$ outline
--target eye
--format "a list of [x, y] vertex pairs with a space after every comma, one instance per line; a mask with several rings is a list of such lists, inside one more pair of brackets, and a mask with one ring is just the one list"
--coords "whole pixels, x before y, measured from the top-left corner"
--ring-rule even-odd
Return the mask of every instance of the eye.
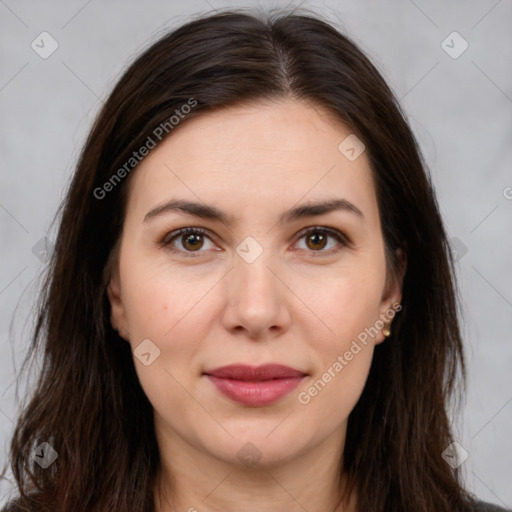
[[[299, 235], [299, 241], [305, 238], [306, 249], [307, 251], [321, 254], [314, 254], [315, 257], [322, 255], [331, 254], [339, 251], [340, 249], [339, 244], [343, 247], [349, 245], [348, 239], [340, 232], [336, 230], [324, 227], [317, 227], [310, 227], [303, 231]], [[327, 250], [324, 250], [329, 243], [329, 238], [333, 239], [338, 242], [338, 248], [335, 244]]]
[[[206, 250], [214, 248], [215, 246], [205, 229], [196, 227], [187, 227], [173, 232], [168, 235], [161, 241], [161, 245], [166, 247], [175, 252], [180, 253], [188, 257], [196, 257]], [[329, 228], [316, 226], [307, 228], [299, 234], [299, 241], [305, 239], [306, 248], [298, 248], [307, 251], [317, 256], [327, 255], [338, 252], [341, 246], [348, 246], [350, 242], [347, 237], [337, 230]], [[327, 250], [323, 250], [329, 245], [329, 239], [335, 240], [337, 244]], [[204, 242], [209, 241], [210, 247]]]
[[[162, 240], [161, 244], [174, 251], [184, 253], [188, 256], [195, 257], [196, 253], [205, 252], [200, 250], [205, 247], [205, 240], [209, 240], [212, 245], [214, 244], [207, 235], [205, 230], [201, 228], [197, 228], [187, 227], [171, 233]], [[176, 245], [175, 241], [178, 243], [178, 247]]]

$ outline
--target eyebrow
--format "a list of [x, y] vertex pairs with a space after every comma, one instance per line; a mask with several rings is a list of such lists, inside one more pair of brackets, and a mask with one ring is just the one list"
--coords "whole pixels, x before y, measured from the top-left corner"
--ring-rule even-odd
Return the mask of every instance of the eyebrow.
[[[200, 218], [214, 220], [227, 224], [231, 224], [235, 221], [234, 217], [213, 206], [181, 199], [171, 199], [171, 200], [150, 210], [144, 217], [144, 223], [160, 215], [171, 212], [179, 212]], [[322, 201], [306, 203], [293, 208], [283, 213], [279, 218], [279, 223], [289, 222], [308, 217], [320, 216], [335, 211], [344, 211], [352, 213], [364, 220], [364, 216], [362, 211], [350, 202], [344, 199], [330, 199]]]

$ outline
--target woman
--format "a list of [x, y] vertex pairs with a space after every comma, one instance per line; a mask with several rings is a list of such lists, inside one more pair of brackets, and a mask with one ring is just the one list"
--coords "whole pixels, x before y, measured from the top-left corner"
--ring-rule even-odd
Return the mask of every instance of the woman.
[[31, 349], [44, 351], [43, 367], [35, 394], [19, 419], [11, 445], [11, 463], [21, 496], [7, 510], [172, 511], [255, 510], [259, 511], [479, 511], [500, 509], [477, 502], [459, 483], [460, 458], [450, 431], [446, 405], [464, 368], [451, 255], [435, 197], [413, 136], [394, 97], [382, 77], [352, 41], [315, 16], [278, 14], [266, 17], [230, 12], [198, 18], [175, 30], [150, 47], [127, 70], [104, 105], [87, 140], [63, 207], [60, 226]]

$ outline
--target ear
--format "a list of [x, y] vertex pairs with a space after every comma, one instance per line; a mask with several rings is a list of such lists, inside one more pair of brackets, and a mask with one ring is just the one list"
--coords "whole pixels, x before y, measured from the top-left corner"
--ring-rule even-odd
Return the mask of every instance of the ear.
[[392, 330], [393, 317], [401, 310], [402, 290], [403, 281], [407, 267], [407, 257], [406, 252], [399, 247], [395, 252], [398, 263], [396, 271], [388, 272], [384, 291], [381, 300], [380, 316], [379, 319], [384, 323], [384, 327], [379, 333], [375, 340], [375, 344], [380, 343], [386, 339], [383, 331], [387, 329]]
[[114, 330], [118, 331], [119, 336], [129, 342], [129, 334], [127, 329], [127, 325], [124, 305], [121, 297], [120, 282], [118, 272], [113, 271], [107, 289], [107, 295], [110, 303], [111, 311], [110, 318], [111, 324]]

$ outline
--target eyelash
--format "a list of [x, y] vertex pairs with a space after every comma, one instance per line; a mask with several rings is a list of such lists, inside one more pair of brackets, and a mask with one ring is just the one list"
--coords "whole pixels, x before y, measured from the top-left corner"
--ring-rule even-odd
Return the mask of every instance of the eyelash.
[[[173, 246], [173, 241], [181, 236], [192, 234], [203, 235], [207, 237], [211, 240], [207, 230], [199, 227], [186, 227], [170, 233], [159, 243], [173, 252], [184, 254], [187, 257], [199, 257], [204, 251], [189, 251], [178, 249]], [[337, 241], [344, 247], [348, 246], [350, 243], [349, 239], [339, 231], [331, 228], [317, 226], [314, 226], [303, 229], [298, 235], [298, 241], [312, 233], [317, 233], [331, 237]], [[313, 257], [320, 257], [338, 252], [342, 249], [338, 248], [332, 248], [328, 250], [320, 250], [316, 251], [305, 249], [309, 252], [312, 253]]]

